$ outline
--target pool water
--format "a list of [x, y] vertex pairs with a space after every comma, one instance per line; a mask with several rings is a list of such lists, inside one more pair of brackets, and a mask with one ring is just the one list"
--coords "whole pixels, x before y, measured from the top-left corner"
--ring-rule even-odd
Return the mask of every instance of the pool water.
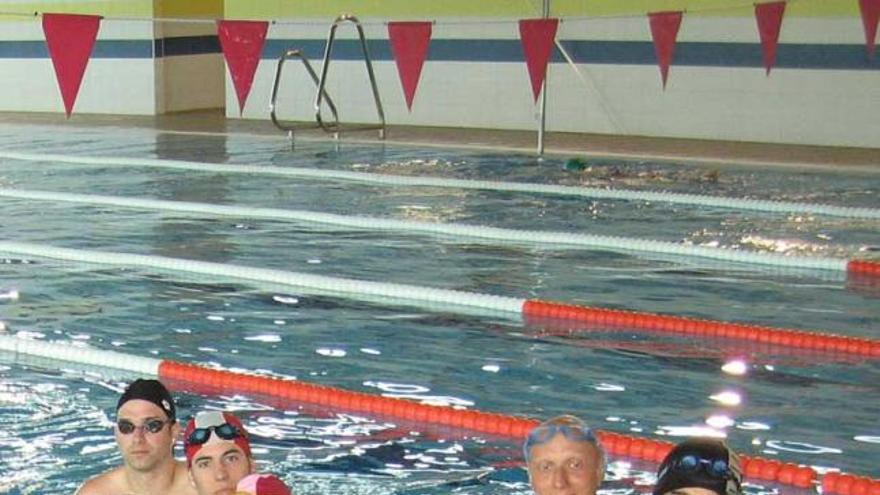
[[[431, 403], [541, 418], [572, 411], [600, 429], [674, 441], [694, 432], [724, 435], [738, 452], [880, 478], [880, 369], [876, 360], [751, 346], [735, 342], [598, 330], [504, 316], [412, 307], [393, 301], [362, 301], [237, 280], [115, 268], [0, 253], [0, 291], [19, 290], [18, 300], [0, 299], [0, 320], [20, 336], [266, 374]], [[316, 211], [339, 214], [610, 235], [809, 256], [880, 259], [878, 221], [629, 201], [601, 200], [521, 193], [372, 185], [249, 174], [227, 174], [115, 165], [113, 158], [131, 157], [356, 171], [374, 173], [653, 190], [880, 208], [880, 171], [793, 170], [588, 159], [584, 170], [566, 170], [564, 157], [547, 159], [482, 152], [321, 142], [298, 143], [295, 151], [281, 138], [163, 133], [138, 129], [2, 125], [0, 150], [108, 158], [107, 163], [90, 165], [5, 159], [0, 162], [0, 188], [102, 195]], [[801, 329], [875, 338], [880, 316], [878, 285], [854, 284], [826, 273], [780, 270], [702, 260], [594, 250], [486, 243], [425, 234], [362, 230], [274, 220], [222, 217], [0, 197], [2, 240], [69, 248], [166, 256], [316, 274]], [[253, 434], [260, 469], [280, 474], [300, 494], [530, 494], [518, 444], [510, 440], [238, 395], [218, 396], [183, 392], [177, 395], [182, 418], [206, 407], [235, 410]], [[70, 494], [82, 481], [119, 463], [111, 429], [116, 401], [130, 375], [0, 355], [0, 493]], [[655, 465], [612, 457], [603, 491], [616, 494], [649, 492]], [[749, 493], [798, 493], [795, 489], [770, 485], [748, 485]], [[744, 376], [723, 371], [734, 358], [746, 364]]]

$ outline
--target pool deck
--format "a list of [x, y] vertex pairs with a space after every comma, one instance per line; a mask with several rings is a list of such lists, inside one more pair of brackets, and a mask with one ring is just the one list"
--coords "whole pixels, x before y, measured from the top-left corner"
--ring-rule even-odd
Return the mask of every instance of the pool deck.
[[[545, 135], [545, 154], [555, 156], [610, 157], [639, 160], [644, 159], [713, 165], [742, 165], [788, 167], [799, 169], [823, 168], [844, 171], [880, 172], [880, 148], [857, 148], [740, 142], [553, 132]], [[162, 132], [219, 135], [232, 134], [271, 139], [286, 140], [286, 135], [267, 120], [227, 119], [221, 110], [207, 110], [156, 116], [99, 115], [74, 115], [68, 120], [61, 114], [0, 112], [0, 122], [26, 124], [90, 127], [104, 126], [153, 129]], [[389, 126], [385, 143], [501, 151], [536, 155], [537, 132], [529, 131]], [[381, 143], [375, 130], [342, 135], [342, 142]], [[315, 129], [297, 131], [297, 141], [332, 140], [331, 136]]]

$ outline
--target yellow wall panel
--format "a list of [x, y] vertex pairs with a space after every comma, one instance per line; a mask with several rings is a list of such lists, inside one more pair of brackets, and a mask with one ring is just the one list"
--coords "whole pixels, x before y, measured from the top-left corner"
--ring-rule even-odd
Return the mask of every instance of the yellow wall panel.
[[203, 18], [214, 19], [223, 17], [224, 5], [224, 0], [155, 0], [155, 12], [157, 17], [184, 18]]
[[[565, 16], [582, 15], [592, 16], [607, 15], [636, 15], [667, 10], [686, 10], [692, 14], [734, 16], [751, 14], [754, 10], [753, 2], [732, 0], [592, 0], [588, 2], [581, 0], [557, 0], [552, 3], [555, 15]], [[858, 0], [790, 0], [786, 7], [786, 14], [805, 16], [850, 16], [858, 14]]]
[[540, 0], [449, 0], [435, 1], [399, 0], [262, 0], [257, 2], [250, 0], [226, 0], [226, 14], [228, 18], [287, 19], [301, 17], [316, 17], [333, 18], [342, 13], [350, 13], [360, 17], [405, 18], [427, 18], [463, 16], [508, 17], [534, 16], [540, 13]]
[[[47, 1], [23, 2], [0, 1], [0, 12], [32, 13], [36, 12], [45, 13], [71, 13], [126, 17], [151, 17], [153, 13], [153, 0], [122, 0], [86, 1], [78, 2], [45, 0]], [[3, 20], [15, 20], [11, 17], [4, 17]]]
[[[400, 18], [477, 17], [530, 17], [539, 15], [543, 4], [542, 0], [372, 0], [225, 0], [225, 10], [227, 18], [278, 19], [288, 19], [302, 17], [318, 17], [331, 18], [341, 13], [350, 13], [363, 17]], [[650, 12], [669, 10], [687, 10], [692, 15], [734, 16], [752, 15], [753, 2], [734, 0], [551, 0], [551, 14], [558, 17], [587, 16], [640, 16]], [[786, 10], [787, 15], [810, 16], [858, 16], [858, 0], [790, 0]]]
[[[542, 8], [543, 0], [446, 0], [440, 1], [404, 0], [98, 0], [77, 2], [45, 0], [32, 2], [0, 1], [0, 11], [21, 13], [52, 12], [95, 14], [107, 16], [152, 17], [195, 17], [210, 18], [223, 17], [237, 19], [292, 19], [306, 17], [332, 18], [341, 13], [350, 13], [363, 17], [377, 17], [389, 19], [457, 17], [498, 17], [513, 18], [538, 16]], [[551, 0], [551, 14], [558, 17], [639, 16], [649, 12], [668, 10], [686, 10], [692, 15], [735, 16], [752, 15], [752, 2], [729, 0]], [[859, 16], [858, 0], [790, 0], [786, 10], [786, 15], [807, 16]], [[10, 16], [3, 20], [16, 20]]]

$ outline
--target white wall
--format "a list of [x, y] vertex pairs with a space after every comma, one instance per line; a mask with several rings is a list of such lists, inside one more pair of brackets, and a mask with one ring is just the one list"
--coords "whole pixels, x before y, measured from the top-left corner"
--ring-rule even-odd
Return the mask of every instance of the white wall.
[[[214, 35], [216, 29], [213, 23], [181, 23], [155, 24], [151, 21], [123, 21], [110, 19], [102, 21], [98, 34], [98, 41], [123, 40], [137, 40], [147, 44], [150, 56], [146, 58], [92, 58], [88, 63], [73, 111], [79, 114], [98, 113], [107, 114], [150, 115], [179, 111], [223, 107], [225, 98], [224, 77], [225, 67], [222, 56], [218, 53], [154, 58], [153, 47], [154, 38], [207, 35]], [[64, 108], [51, 59], [47, 58], [0, 58], [0, 111], [64, 112]], [[27, 21], [0, 22], [0, 39], [18, 41], [30, 40], [44, 43], [44, 36], [39, 18]]]
[[[579, 75], [566, 63], [555, 63], [549, 68], [547, 130], [563, 131], [880, 148], [880, 60], [872, 69], [851, 70], [774, 68], [768, 78], [760, 67], [697, 67], [672, 64], [665, 92], [656, 65], [578, 64]], [[387, 60], [374, 63], [388, 124], [398, 125], [449, 126], [532, 130], [538, 128], [538, 106], [534, 103], [524, 62], [446, 62], [428, 59], [425, 63], [412, 111], [407, 111], [395, 63]], [[75, 108], [76, 113], [150, 114], [225, 106], [228, 117], [239, 117], [236, 95], [221, 55], [213, 54], [137, 59], [92, 58], [88, 66]], [[64, 112], [50, 59], [0, 58], [0, 111]], [[333, 61], [327, 87], [338, 106], [343, 122], [376, 122], [376, 112], [362, 61]], [[780, 43], [847, 44], [863, 52], [863, 33], [860, 18], [785, 18]], [[684, 17], [678, 42], [727, 42], [752, 43], [759, 54], [754, 18]], [[650, 41], [647, 20], [639, 18], [568, 20], [561, 24], [557, 39]], [[278, 106], [280, 118], [313, 122], [315, 88], [298, 61], [286, 63]], [[156, 26], [152, 22], [104, 20], [98, 40], [152, 40], [157, 37], [214, 33], [213, 24]], [[505, 39], [518, 42], [516, 23], [454, 23], [440, 18], [434, 26], [434, 39]], [[264, 59], [260, 63], [243, 118], [268, 119], [268, 105], [277, 61]], [[269, 27], [269, 39], [323, 40], [328, 26], [278, 23]], [[44, 40], [39, 21], [0, 22], [2, 40]], [[366, 24], [368, 38], [386, 38], [386, 27], [380, 22]], [[353, 27], [340, 28], [339, 39], [355, 39]], [[316, 70], [320, 70], [320, 60], [313, 60]]]
[[[73, 111], [77, 113], [155, 114], [155, 101], [154, 66], [152, 58], [132, 59], [91, 58], [87, 66]], [[64, 112], [64, 107], [51, 59], [47, 58], [0, 58], [0, 111]], [[151, 22], [129, 21], [101, 22], [97, 39], [112, 40], [152, 40], [152, 26]], [[3, 40], [31, 40], [44, 42], [44, 36], [39, 19], [31, 21], [0, 22]]]
[[[555, 63], [549, 68], [547, 130], [862, 147], [880, 147], [880, 70], [773, 69], [768, 78], [763, 68], [672, 66], [664, 92], [657, 65], [578, 64], [579, 75], [566, 63]], [[376, 62], [375, 69], [388, 124], [450, 126], [516, 129], [537, 129], [539, 107], [534, 104], [525, 63], [438, 62], [429, 60], [425, 63], [411, 114], [407, 111], [394, 62]], [[361, 61], [334, 61], [331, 66], [328, 87], [339, 108], [343, 122], [374, 122], [376, 118], [365, 70]], [[787, 18], [783, 25], [780, 43], [864, 44], [859, 18]], [[755, 43], [755, 50], [759, 52], [754, 18], [724, 18], [684, 17], [678, 41]], [[651, 40], [646, 19], [612, 19], [562, 23], [558, 39]], [[278, 117], [296, 120], [313, 120], [314, 87], [301, 67], [289, 62], [285, 65]], [[267, 119], [275, 61], [261, 61], [244, 118]], [[464, 38], [517, 39], [516, 30], [494, 23], [477, 29], [474, 25], [444, 26], [438, 21], [433, 38]], [[324, 30], [272, 26], [268, 37], [279, 39], [324, 37]], [[227, 114], [237, 116], [234, 94], [227, 91]], [[368, 36], [385, 38], [384, 27], [368, 26]], [[318, 71], [321, 61], [313, 60]]]

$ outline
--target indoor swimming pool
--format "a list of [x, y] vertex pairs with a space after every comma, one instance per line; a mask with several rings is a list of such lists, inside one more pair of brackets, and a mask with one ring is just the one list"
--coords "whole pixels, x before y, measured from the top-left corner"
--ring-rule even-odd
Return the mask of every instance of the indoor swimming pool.
[[[599, 430], [675, 442], [695, 433], [722, 436], [740, 453], [814, 467], [818, 473], [839, 470], [880, 478], [880, 358], [845, 352], [828, 352], [736, 339], [667, 333], [531, 317], [477, 305], [406, 299], [409, 288], [495, 296], [507, 302], [525, 299], [829, 333], [874, 341], [880, 320], [880, 280], [809, 265], [810, 260], [880, 259], [880, 170], [780, 169], [725, 165], [714, 166], [598, 158], [535, 157], [494, 152], [308, 141], [292, 149], [283, 137], [160, 132], [146, 129], [0, 125], [0, 317], [7, 335], [296, 380], [432, 404], [540, 419], [573, 412]], [[182, 419], [203, 408], [233, 409], [253, 435], [259, 469], [281, 475], [298, 494], [531, 494], [518, 441], [470, 431], [229, 392], [203, 393], [189, 389], [175, 392]], [[61, 495], [120, 462], [112, 431], [115, 403], [132, 375], [0, 352], [0, 493]], [[348, 288], [328, 290], [268, 280], [150, 266], [151, 260], [188, 260], [233, 267], [325, 277], [342, 286], [353, 280], [403, 286], [402, 298]], [[602, 494], [649, 493], [657, 464], [612, 454]], [[763, 203], [840, 206], [840, 215], [813, 211], [766, 211], [754, 206]], [[752, 480], [747, 493], [804, 493], [808, 491]], [[523, 230], [582, 236], [567, 243], [539, 233], [526, 240], [516, 237]], [[693, 203], [694, 196], [736, 198], [730, 205]], [[752, 258], [726, 259], [690, 249], [754, 254]], [[425, 223], [461, 226], [461, 231], [428, 232]], [[497, 235], [464, 234], [469, 226], [493, 228]], [[634, 191], [634, 199], [614, 199], [601, 191]], [[612, 236], [617, 246], [589, 245]], [[802, 265], [785, 265], [783, 258], [804, 260]], [[417, 178], [450, 180], [419, 185]]]

